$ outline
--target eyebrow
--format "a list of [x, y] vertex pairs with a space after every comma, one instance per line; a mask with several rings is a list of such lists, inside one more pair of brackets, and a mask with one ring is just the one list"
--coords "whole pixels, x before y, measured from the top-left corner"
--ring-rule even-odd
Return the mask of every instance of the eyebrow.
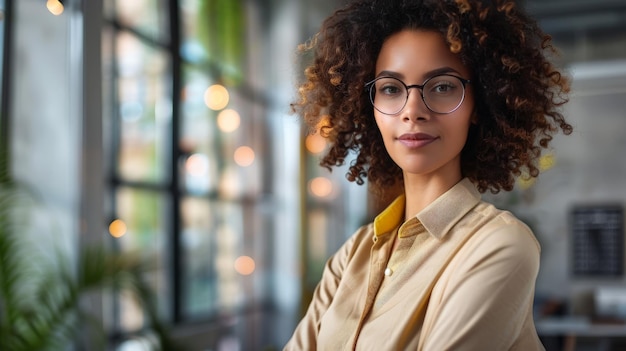
[[[455, 73], [459, 74], [461, 73], [449, 66], [445, 66], [426, 72], [423, 76], [424, 80], [437, 75], [442, 74], [451, 73]], [[380, 72], [377, 76], [377, 78], [383, 76], [388, 77], [392, 77], [400, 79], [404, 79], [406, 77], [402, 73], [391, 71], [385, 70]]]

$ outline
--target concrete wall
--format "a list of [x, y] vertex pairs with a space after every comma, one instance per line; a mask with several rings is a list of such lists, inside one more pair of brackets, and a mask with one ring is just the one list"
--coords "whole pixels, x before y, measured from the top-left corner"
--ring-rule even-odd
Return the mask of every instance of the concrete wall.
[[32, 211], [33, 219], [30, 231], [35, 241], [50, 250], [55, 245], [68, 248], [74, 245], [79, 223], [78, 213], [80, 188], [79, 165], [81, 158], [81, 148], [80, 139], [81, 121], [76, 109], [80, 102], [76, 83], [78, 78], [75, 59], [72, 55], [71, 30], [71, 19], [69, 15], [54, 16], [46, 9], [45, 2], [34, 0], [13, 1], [14, 11], [13, 18], [14, 30], [11, 74], [10, 103], [11, 119], [12, 169], [16, 178], [31, 188], [40, 197]]
[[527, 190], [516, 189], [512, 194], [500, 194], [494, 198], [498, 205], [509, 208], [528, 223], [533, 229], [542, 246], [542, 260], [537, 285], [537, 296], [568, 300], [602, 286], [625, 286], [625, 277], [583, 277], [574, 275], [572, 268], [573, 237], [571, 221], [569, 216], [571, 208], [580, 205], [626, 204], [626, 139], [623, 134], [626, 129], [626, 61], [575, 63], [569, 68], [573, 78], [573, 90], [570, 101], [564, 109], [564, 114], [575, 130], [570, 136], [559, 135], [554, 139], [551, 150], [553, 165], [541, 174], [536, 183]]

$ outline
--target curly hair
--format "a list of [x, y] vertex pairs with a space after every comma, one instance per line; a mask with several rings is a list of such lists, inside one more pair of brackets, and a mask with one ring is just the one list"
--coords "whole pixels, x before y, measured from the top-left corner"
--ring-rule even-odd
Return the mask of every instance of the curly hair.
[[384, 41], [393, 34], [405, 29], [433, 30], [441, 33], [449, 47], [471, 71], [475, 100], [475, 112], [478, 122], [470, 128], [468, 139], [461, 153], [461, 172], [475, 184], [480, 192], [512, 191], [517, 176], [538, 177], [537, 160], [559, 130], [568, 135], [573, 130], [559, 110], [568, 99], [569, 81], [550, 60], [556, 52], [551, 40], [525, 12], [508, 0], [354, 0], [326, 19], [318, 33], [309, 41], [299, 47], [300, 53], [312, 53], [311, 62], [304, 72], [304, 81], [299, 86], [299, 98], [291, 105], [294, 113], [299, 113], [310, 130], [317, 130], [329, 140], [330, 147], [319, 163], [329, 169], [343, 164], [350, 153], [356, 154], [346, 174], [347, 180], [363, 184], [366, 177], [379, 190], [402, 183], [402, 171], [388, 155], [375, 122], [373, 109], [363, 86], [374, 77], [376, 60]]

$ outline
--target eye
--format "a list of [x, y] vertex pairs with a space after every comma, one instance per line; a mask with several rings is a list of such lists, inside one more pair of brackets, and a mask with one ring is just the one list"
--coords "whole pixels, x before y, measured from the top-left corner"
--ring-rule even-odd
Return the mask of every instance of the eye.
[[387, 86], [382, 86], [379, 90], [380, 93], [387, 95], [394, 95], [399, 93], [400, 91], [400, 90], [397, 86], [391, 85], [385, 85]]
[[454, 82], [447, 80], [440, 80], [429, 84], [430, 88], [428, 90], [433, 93], [441, 95], [447, 95], [452, 93], [459, 87]]
[[383, 78], [376, 82], [376, 93], [382, 95], [389, 97], [401, 96], [404, 93], [405, 89], [403, 85], [395, 79], [391, 78]]

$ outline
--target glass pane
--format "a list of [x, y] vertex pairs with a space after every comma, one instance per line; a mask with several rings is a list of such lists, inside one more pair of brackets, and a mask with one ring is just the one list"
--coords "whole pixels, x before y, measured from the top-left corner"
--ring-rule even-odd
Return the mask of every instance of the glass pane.
[[327, 242], [327, 238], [329, 231], [329, 217], [326, 209], [322, 208], [313, 208], [308, 210], [308, 234], [307, 249], [309, 262], [307, 264], [309, 269], [305, 278], [308, 285], [314, 287], [321, 277], [325, 262], [328, 258]]
[[118, 168], [119, 176], [126, 180], [137, 181], [162, 182], [167, 181], [171, 143], [171, 118], [172, 110], [170, 86], [171, 79], [166, 52], [145, 45], [136, 37], [126, 32], [120, 32], [116, 37], [117, 68], [119, 76], [117, 84], [119, 107], [120, 138]]
[[[222, 135], [219, 146], [220, 156], [223, 161], [223, 166], [220, 170], [221, 175], [218, 190], [220, 195], [225, 198], [256, 197], [262, 193], [263, 180], [271, 178], [270, 172], [273, 168], [268, 164], [270, 160], [264, 160], [264, 156], [269, 155], [272, 149], [272, 140], [268, 135], [267, 122], [264, 118], [266, 113], [260, 105], [251, 104], [237, 89], [230, 89], [230, 102], [226, 110], [221, 111], [217, 117], [218, 127], [223, 113], [228, 110], [235, 111], [240, 124], [235, 131], [227, 133], [221, 127]], [[227, 119], [233, 118], [226, 115]]]
[[242, 80], [242, 61], [246, 47], [245, 37], [246, 23], [245, 7], [243, 1], [182, 0], [180, 6], [182, 25], [182, 37], [181, 54], [187, 62], [208, 64], [207, 68], [213, 71], [221, 80], [232, 83]]
[[169, 30], [167, 2], [162, 0], [105, 0], [104, 5], [105, 15], [109, 16], [112, 9], [117, 19], [123, 26], [127, 26], [158, 42], [169, 42]]
[[209, 1], [205, 0], [180, 0], [180, 9], [182, 20], [182, 27], [181, 27], [183, 39], [182, 38], [181, 55], [189, 62], [199, 63], [207, 60], [208, 56], [208, 50], [199, 38], [198, 32], [202, 31], [202, 26], [198, 20], [199, 14]]
[[[182, 256], [184, 260], [184, 313], [187, 318], [196, 318], [220, 311], [237, 309], [261, 299], [266, 282], [262, 277], [266, 247], [263, 247], [264, 219], [259, 216], [259, 209], [253, 210], [236, 203], [213, 202], [197, 198], [186, 198], [182, 204]], [[267, 247], [271, 247], [271, 243], [267, 243]]]
[[184, 164], [184, 189], [191, 194], [203, 194], [215, 192], [218, 184], [218, 171], [220, 161], [218, 151], [218, 142], [220, 135], [215, 121], [217, 112], [208, 108], [205, 102], [205, 96], [212, 83], [205, 73], [186, 66], [184, 70], [184, 86], [181, 101], [182, 116], [181, 129], [181, 143], [180, 147], [186, 157]]
[[[117, 220], [116, 225], [109, 228], [124, 228], [112, 233], [116, 239], [117, 246], [124, 252], [137, 252], [145, 259], [154, 264], [154, 270], [149, 272], [147, 278], [154, 290], [161, 315], [169, 318], [170, 285], [167, 280], [169, 263], [167, 259], [170, 246], [167, 239], [170, 223], [168, 222], [171, 205], [169, 199], [166, 195], [154, 192], [123, 187], [117, 189], [116, 196]], [[122, 326], [136, 327], [137, 320], [141, 320], [135, 309], [129, 308], [120, 309], [120, 319]], [[129, 304], [128, 299], [121, 299], [125, 301]]]
[[[182, 252], [181, 256], [184, 260], [184, 290], [185, 294], [184, 305], [184, 311], [185, 315], [208, 314], [218, 309], [217, 275], [215, 258], [217, 254], [216, 231], [218, 226], [213, 208], [207, 200], [188, 198], [181, 203], [182, 223], [181, 242]], [[225, 238], [236, 242], [238, 241], [233, 235], [229, 235]]]
[[204, 194], [217, 192], [223, 198], [232, 199], [250, 196], [256, 196], [261, 192], [262, 180], [270, 174], [263, 174], [264, 162], [260, 159], [269, 152], [271, 141], [265, 138], [266, 128], [262, 107], [252, 105], [241, 96], [237, 89], [215, 83], [204, 73], [187, 65], [185, 69], [185, 84], [182, 100], [182, 109], [181, 148], [186, 156], [184, 163], [185, 184], [183, 189], [192, 194]]

